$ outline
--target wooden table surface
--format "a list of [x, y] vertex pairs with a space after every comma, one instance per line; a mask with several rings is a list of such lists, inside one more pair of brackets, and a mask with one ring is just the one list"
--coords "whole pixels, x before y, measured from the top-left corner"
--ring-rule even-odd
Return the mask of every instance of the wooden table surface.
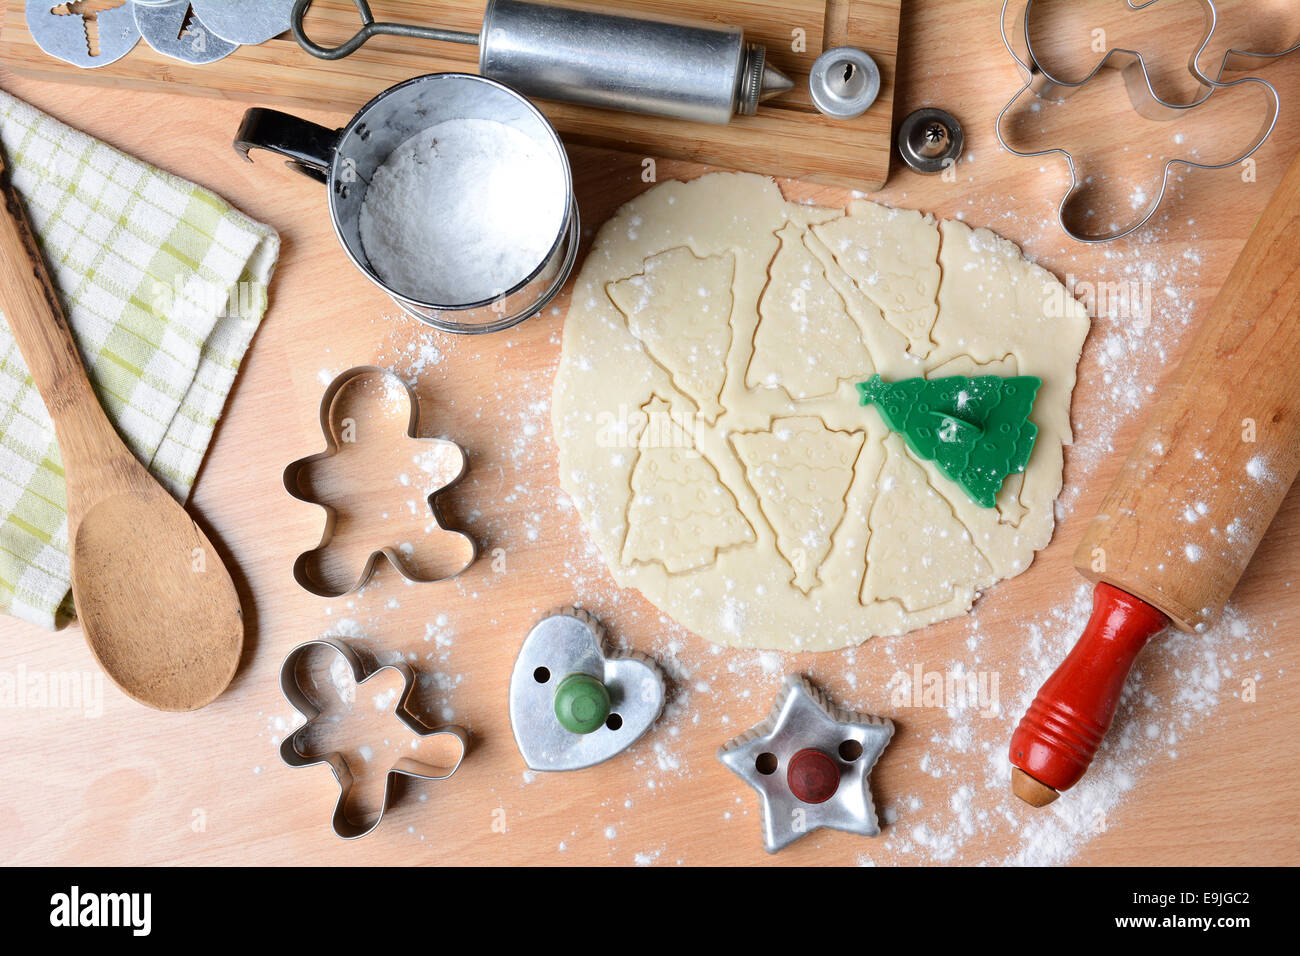
[[[969, 618], [837, 653], [786, 657], [717, 649], [665, 621], [635, 593], [615, 589], [558, 487], [548, 402], [565, 306], [489, 339], [451, 339], [413, 324], [351, 269], [332, 235], [321, 187], [264, 156], [245, 166], [228, 145], [245, 103], [36, 82], [0, 72], [2, 88], [138, 157], [209, 187], [280, 232], [284, 244], [267, 317], [247, 357], [190, 502], [234, 565], [248, 621], [245, 660], [228, 693], [192, 716], [152, 713], [103, 684], [101, 709], [7, 706], [0, 727], [0, 860], [22, 863], [816, 864], [1041, 861], [1135, 864], [1300, 863], [1293, 736], [1300, 714], [1300, 647], [1290, 639], [1300, 607], [1300, 493], [1292, 493], [1240, 587], [1229, 624], [1212, 638], [1166, 637], [1147, 651], [1113, 737], [1125, 744], [1104, 757], [1096, 780], [1038, 812], [1006, 798], [996, 780], [1017, 710], [1061, 653], [1079, 601], [1070, 553], [1141, 421], [1141, 406], [1204, 313], [1300, 141], [1300, 120], [1290, 108], [1251, 169], [1181, 176], [1176, 203], [1135, 240], [1092, 248], [1065, 241], [1052, 216], [1067, 179], [1060, 161], [1021, 161], [999, 150], [991, 121], [1020, 82], [999, 41], [996, 5], [917, 0], [905, 6], [897, 118], [922, 105], [940, 105], [965, 120], [968, 150], [954, 183], [897, 169], [878, 200], [994, 228], [1058, 275], [1094, 283], [1146, 278], [1156, 317], [1146, 332], [1125, 331], [1113, 315], [1096, 320], [1073, 404], [1079, 448], [1069, 453], [1058, 534], [1027, 573], [989, 591]], [[282, 467], [321, 448], [316, 405], [331, 374], [367, 362], [391, 366], [416, 383], [432, 433], [454, 436], [470, 453], [470, 478], [452, 494], [451, 515], [479, 539], [485, 555], [456, 582], [411, 586], [385, 571], [361, 594], [328, 602], [299, 590], [290, 573], [294, 556], [317, 540], [321, 513], [284, 495]], [[281, 660], [293, 645], [335, 629], [382, 655], [407, 654], [422, 674], [420, 702], [470, 728], [474, 746], [452, 781], [410, 788], [376, 833], [357, 843], [338, 841], [327, 825], [336, 790], [327, 770], [284, 768], [276, 747], [293, 715], [276, 686]], [[628, 753], [581, 774], [526, 774], [511, 737], [505, 700], [511, 665], [527, 626], [548, 608], [577, 601], [597, 612], [630, 644], [665, 660], [672, 687], [665, 719]], [[843, 703], [893, 717], [900, 729], [873, 776], [886, 830], [876, 841], [822, 830], [771, 859], [760, 848], [755, 796], [713, 758], [717, 745], [764, 717], [784, 672], [806, 671]], [[998, 674], [1002, 714], [993, 720], [891, 700], [890, 677], [916, 668]], [[10, 675], [95, 674], [95, 666], [75, 627], [51, 634], [7, 618], [0, 621], [0, 670]], [[585, 222], [592, 227], [641, 189], [642, 157], [577, 149], [572, 152]], [[1132, 144], [1119, 131], [1127, 106], [1112, 96], [1081, 119], [1122, 158], [1159, 153], [1174, 133]], [[851, 198], [840, 189], [783, 184], [790, 195], [836, 205]], [[1300, 95], [1300, 61], [1269, 68], [1284, 97]], [[661, 161], [658, 177], [692, 178], [700, 167]], [[1083, 805], [1100, 818], [1078, 825]]]

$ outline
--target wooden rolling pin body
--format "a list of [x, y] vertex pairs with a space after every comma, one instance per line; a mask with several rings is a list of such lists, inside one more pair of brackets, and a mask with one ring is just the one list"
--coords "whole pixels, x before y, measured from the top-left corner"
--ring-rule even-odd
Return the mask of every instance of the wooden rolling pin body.
[[89, 379], [68, 318], [59, 301], [26, 211], [0, 154], [0, 321], [6, 322], [54, 425], [66, 491], [70, 581], [77, 613], [87, 644], [109, 677], [130, 696], [150, 706], [169, 711], [195, 710], [214, 700], [232, 681], [243, 647], [243, 616], [233, 580], [206, 534], [125, 445], [102, 408]]
[[1097, 584], [1091, 621], [1067, 658], [1045, 682], [1012, 736], [1009, 751], [1014, 792], [1036, 807], [1050, 802], [1083, 777], [1112, 721], [1127, 674], [1146, 642], [1170, 623], [1194, 631], [1210, 623], [1223, 609], [1300, 469], [1300, 159], [1296, 159], [1261, 218], [1171, 382], [1162, 385], [1156, 407], [1074, 555], [1077, 568]]
[[1112, 584], [1164, 612], [1177, 627], [1191, 631], [1210, 623], [1223, 609], [1300, 469], [1300, 162], [1297, 158], [1263, 214], [1171, 382], [1162, 385], [1156, 407], [1074, 555], [1076, 566], [1089, 580]]

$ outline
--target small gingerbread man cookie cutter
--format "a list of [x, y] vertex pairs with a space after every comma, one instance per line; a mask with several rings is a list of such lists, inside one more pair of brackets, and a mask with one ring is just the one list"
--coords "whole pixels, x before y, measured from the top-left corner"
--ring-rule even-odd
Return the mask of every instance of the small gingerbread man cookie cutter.
[[[1300, 50], [1300, 41], [1282, 50], [1265, 52], [1229, 49], [1213, 75], [1201, 68], [1200, 62], [1219, 24], [1215, 0], [1201, 0], [1206, 26], [1200, 43], [1189, 61], [1189, 71], [1200, 89], [1189, 102], [1176, 103], [1162, 97], [1156, 91], [1141, 52], [1112, 47], [1085, 77], [1075, 80], [1055, 76], [1035, 53], [1030, 30], [1036, 0], [1004, 0], [1001, 23], [1002, 41], [1025, 77], [1025, 84], [998, 114], [994, 130], [1004, 150], [1026, 159], [1057, 155], [1065, 159], [1070, 173], [1070, 186], [1057, 207], [1058, 222], [1069, 237], [1081, 243], [1101, 243], [1120, 239], [1140, 229], [1156, 215], [1165, 198], [1176, 167], [1218, 170], [1234, 167], [1246, 160], [1266, 142], [1276, 125], [1280, 110], [1280, 98], [1276, 88], [1264, 79], [1248, 76], [1229, 81], [1221, 79], [1226, 72], [1241, 69], [1247, 60], [1268, 61]], [[1164, 164], [1159, 189], [1133, 219], [1100, 232], [1090, 232], [1073, 222], [1069, 209], [1072, 198], [1083, 189], [1073, 154], [1060, 147], [1037, 150], [1018, 150], [1005, 131], [1005, 121], [1028, 94], [1042, 100], [1061, 102], [1082, 88], [1107, 69], [1120, 71], [1133, 109], [1147, 119], [1162, 121], [1176, 120], [1207, 101], [1215, 91], [1247, 84], [1257, 85], [1266, 95], [1269, 107], [1258, 134], [1235, 156], [1222, 163], [1204, 163], [1184, 157], [1173, 157]], [[1160, 0], [1125, 0], [1132, 11], [1141, 11]], [[1008, 29], [1008, 13], [1013, 1], [1023, 4], [1013, 27]]]
[[[414, 671], [403, 662], [378, 666], [369, 664], [349, 645], [333, 637], [323, 637], [299, 644], [285, 657], [280, 674], [280, 688], [286, 699], [305, 719], [304, 724], [285, 737], [280, 744], [280, 757], [286, 765], [296, 768], [324, 764], [329, 766], [339, 786], [339, 792], [331, 822], [335, 835], [348, 840], [364, 837], [378, 826], [392, 801], [397, 776], [405, 776], [420, 780], [439, 781], [450, 778], [459, 768], [468, 749], [469, 738], [464, 728], [454, 725], [428, 726], [409, 706], [415, 686]], [[333, 751], [320, 755], [308, 755], [301, 747], [302, 738], [322, 712], [300, 684], [298, 665], [305, 654], [315, 648], [328, 648], [340, 655], [347, 664], [358, 687], [385, 670], [394, 670], [403, 677], [403, 688], [395, 706], [395, 715], [414, 735], [422, 739], [449, 738], [457, 743], [456, 755], [450, 765], [436, 765], [405, 757], [398, 759], [386, 773], [383, 803], [371, 820], [356, 820], [348, 814], [347, 805], [356, 779], [341, 752]]]
[[[368, 582], [381, 558], [385, 558], [404, 579], [411, 583], [433, 583], [457, 576], [473, 564], [478, 554], [478, 543], [465, 532], [447, 527], [437, 501], [438, 497], [462, 480], [468, 469], [468, 458], [462, 446], [448, 439], [424, 438], [419, 435], [419, 399], [412, 387], [389, 370], [373, 366], [357, 366], [337, 376], [324, 393], [320, 408], [320, 424], [327, 443], [326, 451], [292, 462], [284, 471], [283, 482], [288, 493], [296, 499], [323, 508], [327, 516], [321, 539], [316, 547], [299, 555], [295, 561], [293, 572], [295, 579], [302, 588], [319, 597], [333, 598], [356, 592]], [[461, 554], [449, 566], [452, 570], [447, 574], [415, 575], [392, 544], [372, 551], [354, 584], [341, 590], [318, 581], [311, 573], [312, 559], [328, 546], [333, 537], [338, 517], [335, 508], [316, 499], [305, 486], [304, 478], [311, 466], [337, 455], [340, 449], [333, 409], [335, 400], [344, 389], [358, 379], [376, 377], [401, 387], [408, 400], [410, 413], [405, 433], [408, 439], [455, 450], [460, 462], [459, 470], [426, 498], [437, 529], [458, 539]]]

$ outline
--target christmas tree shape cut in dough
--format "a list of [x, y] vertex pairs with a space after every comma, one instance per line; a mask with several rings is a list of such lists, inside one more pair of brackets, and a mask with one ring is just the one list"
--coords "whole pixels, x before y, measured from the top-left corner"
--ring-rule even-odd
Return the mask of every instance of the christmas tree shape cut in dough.
[[726, 360], [732, 339], [731, 315], [733, 300], [734, 254], [698, 258], [687, 247], [675, 247], [645, 260], [642, 273], [608, 284], [607, 294], [626, 319], [630, 332], [640, 341], [653, 360], [667, 372], [677, 388], [694, 401], [701, 414], [711, 424], [721, 412], [720, 397], [726, 375]]
[[925, 358], [934, 347], [932, 334], [938, 315], [937, 298], [941, 280], [939, 263], [940, 233], [933, 219], [913, 210], [896, 209], [864, 201], [853, 204], [850, 215], [813, 227], [813, 232], [830, 251], [836, 263], [852, 280], [858, 288], [880, 311], [885, 320], [907, 339], [909, 353]]
[[870, 536], [866, 555], [867, 566], [860, 597], [863, 602], [891, 599], [899, 602], [909, 613], [944, 605], [960, 593], [970, 592], [978, 581], [987, 581], [990, 569], [984, 557], [977, 550], [966, 527], [956, 518], [949, 503], [930, 486], [923, 468], [910, 457], [895, 435], [886, 437], [887, 457], [877, 481], [877, 494], [868, 517]]
[[627, 530], [621, 558], [624, 565], [658, 562], [672, 575], [712, 566], [719, 551], [755, 541], [754, 530], [741, 512], [731, 491], [722, 483], [714, 466], [695, 448], [692, 433], [672, 416], [667, 402], [656, 396], [645, 406], [646, 424], [638, 438], [638, 455], [631, 474], [631, 497], [627, 512]]
[[998, 492], [1008, 475], [1024, 472], [1039, 430], [1029, 419], [1041, 380], [1031, 376], [952, 376], [930, 380], [917, 377], [887, 384], [877, 375], [859, 385], [862, 405], [874, 404], [890, 428], [902, 435], [913, 452], [935, 465], [941, 473], [961, 487], [972, 500], [984, 508], [996, 508]]
[[865, 439], [862, 432], [851, 433], [828, 430], [819, 417], [780, 419], [773, 422], [770, 431], [736, 433], [731, 439], [762, 508], [777, 537], [778, 550], [794, 572], [794, 585], [806, 594], [820, 583], [818, 573], [846, 511], [846, 496], [854, 476], [854, 467]]
[[754, 339], [754, 351], [745, 381], [750, 388], [782, 388], [794, 401], [829, 395], [843, 382], [873, 368], [856, 320], [848, 312], [843, 299], [826, 278], [824, 264], [805, 246], [803, 228], [789, 223], [777, 233], [782, 245], [769, 268], [769, 281], [759, 302], [759, 322]]

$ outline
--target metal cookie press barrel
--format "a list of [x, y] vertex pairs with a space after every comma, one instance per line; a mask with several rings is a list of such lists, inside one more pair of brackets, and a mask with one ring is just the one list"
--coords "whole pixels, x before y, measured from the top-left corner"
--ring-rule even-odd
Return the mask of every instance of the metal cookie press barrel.
[[726, 125], [735, 114], [753, 115], [762, 100], [792, 88], [791, 80], [767, 64], [764, 46], [747, 42], [740, 27], [665, 22], [515, 0], [492, 0], [487, 7], [480, 37], [480, 72], [532, 96], [592, 106]]
[[746, 41], [742, 28], [705, 22], [664, 21], [522, 0], [488, 0], [480, 33], [413, 24], [376, 21], [367, 0], [353, 0], [363, 24], [352, 37], [335, 46], [321, 46], [305, 34], [304, 18], [313, 0], [296, 0], [291, 19], [292, 32], [301, 46], [313, 56], [332, 60], [349, 56], [375, 36], [384, 35], [480, 46], [480, 75], [500, 81], [529, 96], [591, 106], [724, 125], [736, 114], [753, 115], [764, 100], [793, 89], [793, 81], [768, 63], [764, 45]]

